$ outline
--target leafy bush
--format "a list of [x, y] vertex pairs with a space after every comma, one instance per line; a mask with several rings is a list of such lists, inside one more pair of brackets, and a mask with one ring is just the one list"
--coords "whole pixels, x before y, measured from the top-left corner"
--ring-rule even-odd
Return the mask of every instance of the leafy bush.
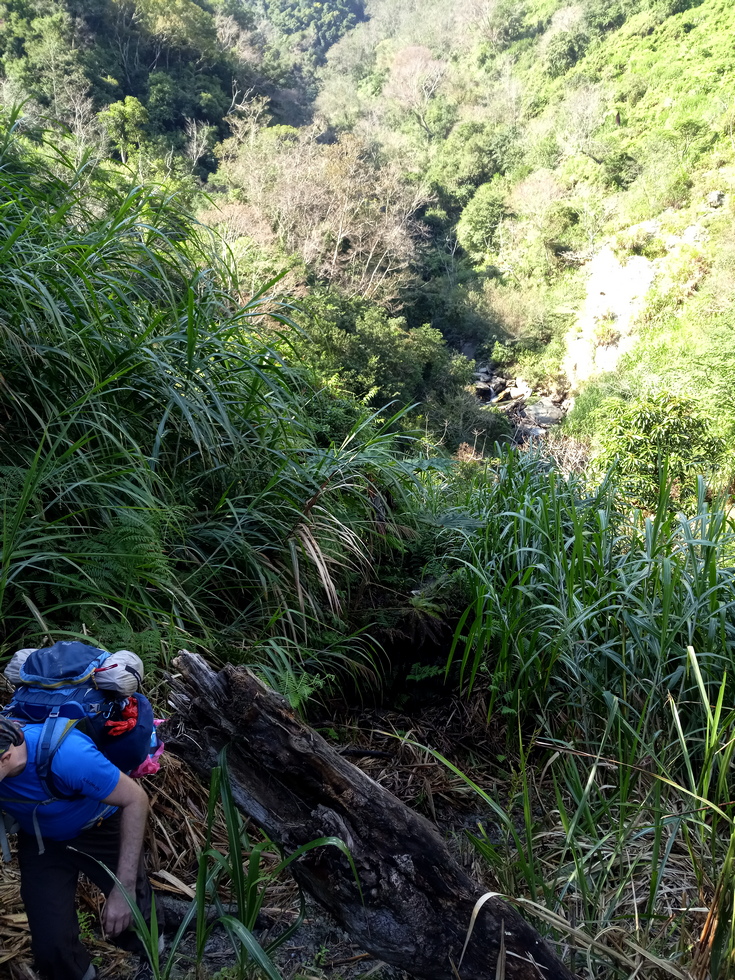
[[606, 181], [609, 186], [624, 190], [634, 182], [641, 173], [641, 167], [637, 160], [626, 151], [619, 151], [604, 158], [603, 167]]
[[577, 63], [583, 55], [589, 42], [589, 37], [584, 27], [580, 25], [573, 29], [558, 31], [549, 39], [544, 51], [544, 68], [553, 79], [565, 73]]
[[601, 440], [603, 449], [598, 462], [604, 467], [616, 461], [622, 484], [633, 500], [650, 509], [654, 509], [659, 498], [661, 476], [664, 472], [671, 484], [672, 504], [686, 511], [696, 503], [698, 491], [697, 477], [701, 474], [715, 480], [730, 458], [724, 439], [715, 434], [713, 420], [701, 414], [692, 403], [664, 392], [649, 397], [637, 399], [631, 403], [608, 403]]
[[485, 453], [496, 443], [507, 439], [510, 435], [510, 427], [506, 418], [503, 414], [494, 409], [481, 406], [473, 392], [461, 390], [445, 396], [430, 398], [425, 405], [425, 414], [430, 430], [449, 452], [455, 452], [461, 444], [468, 443], [479, 453]]
[[385, 309], [363, 300], [351, 300], [334, 293], [314, 293], [303, 305], [311, 317], [305, 334], [292, 336], [293, 348], [299, 363], [313, 371], [320, 383], [348, 394], [368, 405], [379, 408], [393, 402], [402, 407], [433, 397], [451, 397], [471, 382], [472, 362], [450, 350], [438, 330], [426, 325], [408, 329], [403, 318], [390, 316]]
[[513, 167], [520, 158], [519, 133], [512, 126], [505, 124], [492, 125], [488, 123], [472, 122], [462, 122], [457, 125], [439, 148], [437, 155], [428, 172], [428, 179], [436, 191], [443, 206], [450, 210], [466, 205], [477, 188], [489, 182], [495, 174], [503, 174]]
[[463, 210], [457, 226], [457, 235], [459, 243], [476, 261], [481, 261], [498, 248], [497, 233], [500, 224], [507, 213], [504, 193], [494, 182], [481, 184]]

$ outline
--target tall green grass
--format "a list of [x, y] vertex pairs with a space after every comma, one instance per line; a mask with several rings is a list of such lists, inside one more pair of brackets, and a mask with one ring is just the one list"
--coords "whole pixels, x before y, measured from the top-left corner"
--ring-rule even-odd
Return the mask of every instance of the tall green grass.
[[[559, 942], [572, 969], [584, 978], [672, 977], [729, 980], [735, 975], [735, 933], [733, 929], [733, 855], [735, 851], [735, 825], [732, 810], [733, 709], [724, 710], [721, 696], [712, 706], [702, 686], [699, 706], [707, 726], [684, 737], [676, 718], [680, 707], [670, 700], [670, 725], [653, 740], [644, 740], [622, 722], [618, 703], [612, 699], [605, 729], [594, 753], [580, 750], [569, 740], [555, 740], [553, 730], [521, 748], [509, 798], [503, 804], [468, 779], [489, 815], [469, 836], [501, 892]], [[692, 668], [697, 672], [697, 656], [691, 651]]]
[[489, 808], [488, 819], [471, 837], [504, 893], [519, 901], [565, 944], [574, 966], [586, 977], [676, 976], [725, 980], [735, 975], [732, 870], [734, 844], [732, 755], [735, 744], [735, 589], [735, 528], [725, 502], [711, 504], [702, 480], [694, 514], [672, 513], [664, 473], [656, 511], [646, 514], [630, 507], [615, 489], [614, 471], [598, 486], [558, 474], [543, 454], [507, 453], [485, 469], [458, 494], [477, 521], [464, 529], [460, 574], [471, 599], [458, 624], [450, 657], [465, 690], [485, 689], [491, 720], [501, 720], [509, 731], [513, 772], [505, 800], [493, 799], [475, 787]]
[[478, 530], [468, 532], [462, 558], [464, 581], [472, 599], [459, 621], [450, 659], [459, 661], [462, 682], [470, 689], [482, 681], [490, 690], [490, 709], [516, 713], [519, 708], [557, 710], [575, 724], [600, 734], [603, 726], [590, 724], [597, 714], [607, 715], [606, 698], [617, 697], [624, 717], [631, 726], [650, 725], [664, 713], [667, 692], [685, 705], [699, 694], [686, 658], [689, 644], [697, 650], [705, 687], [715, 689], [731, 661], [735, 636], [735, 527], [723, 508], [708, 504], [705, 484], [700, 480], [698, 508], [694, 517], [670, 513], [666, 484], [662, 485], [656, 512], [647, 515], [628, 507], [615, 490], [613, 471], [600, 486], [590, 487], [580, 477], [563, 478], [542, 455], [508, 453], [466, 492], [466, 505], [478, 522]]
[[[325, 658], [321, 682], [366, 663], [366, 646], [345, 619], [352, 585], [366, 578], [374, 558], [395, 546], [412, 520], [406, 502], [413, 478], [400, 459], [389, 420], [362, 417], [341, 444], [319, 449], [310, 427], [308, 407], [313, 395], [308, 379], [286, 364], [292, 309], [272, 299], [275, 280], [254, 296], [245, 295], [228, 251], [160, 187], [125, 186], [119, 176], [65, 156], [63, 139], [25, 130], [17, 112], [0, 124], [0, 389], [2, 495], [0, 582], [1, 645], [41, 641], [46, 632], [91, 635], [101, 643], [144, 646], [147, 637], [159, 637], [157, 656], [185, 637], [233, 660], [254, 650], [274, 676], [298, 677], [305, 667], [301, 648], [318, 651], [335, 632], [343, 637]], [[39, 611], [42, 631], [28, 614], [28, 601]]]

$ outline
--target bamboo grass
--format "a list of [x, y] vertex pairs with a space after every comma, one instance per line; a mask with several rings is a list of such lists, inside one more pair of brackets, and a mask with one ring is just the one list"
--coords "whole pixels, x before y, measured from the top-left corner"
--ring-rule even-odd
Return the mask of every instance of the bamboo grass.
[[367, 644], [341, 618], [350, 600], [350, 581], [369, 576], [374, 557], [385, 554], [405, 533], [403, 518], [378, 520], [376, 511], [411, 514], [412, 470], [400, 459], [396, 412], [383, 422], [366, 415], [340, 445], [317, 449], [306, 409], [313, 395], [308, 379], [285, 364], [292, 308], [271, 298], [277, 277], [244, 302], [234, 260], [217, 238], [196, 223], [170, 194], [158, 187], [123, 186], [100, 166], [73, 165], [60, 137], [25, 136], [16, 111], [1, 125], [0, 160], [0, 410], [3, 414], [0, 472], [4, 481], [0, 597], [4, 647], [31, 641], [25, 597], [30, 598], [58, 633], [106, 636], [122, 626], [137, 637], [147, 633], [199, 639], [204, 648], [226, 648], [231, 659], [253, 647], [276, 683], [280, 674], [293, 679], [309, 658], [296, 655], [297, 643], [316, 651], [333, 625], [346, 637], [325, 656], [322, 684], [365, 661]]

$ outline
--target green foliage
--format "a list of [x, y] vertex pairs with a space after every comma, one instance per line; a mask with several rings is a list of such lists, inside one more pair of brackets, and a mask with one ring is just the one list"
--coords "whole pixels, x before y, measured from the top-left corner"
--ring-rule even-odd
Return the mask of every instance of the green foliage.
[[526, 30], [526, 18], [529, 12], [527, 3], [516, 0], [500, 0], [486, 8], [482, 25], [483, 31], [487, 38], [489, 49], [493, 54], [503, 50], [522, 37]]
[[451, 209], [467, 205], [477, 188], [488, 183], [494, 175], [504, 173], [519, 160], [518, 134], [514, 127], [504, 124], [494, 125], [478, 122], [462, 122], [457, 125], [440, 147], [427, 175], [444, 206]]
[[333, 376], [327, 386], [316, 391], [305, 406], [316, 445], [325, 448], [334, 444], [341, 445], [359, 425], [372, 423], [371, 413], [353, 397], [337, 394], [333, 389], [341, 389], [340, 381]]
[[[52, 633], [141, 650], [152, 667], [184, 641], [255, 669], [302, 710], [349, 678], [376, 689], [381, 669], [423, 680], [436, 671], [423, 657], [456, 627], [452, 666], [466, 689], [484, 689], [493, 717], [509, 731], [510, 798], [506, 808], [488, 793], [499, 827], [473, 836], [501, 888], [539, 905], [540, 916], [571, 909], [620, 965], [598, 961], [599, 945], [586, 948], [589, 976], [628, 976], [688, 970], [704, 904], [719, 911], [710, 973], [726, 975], [732, 916], [732, 653], [735, 643], [732, 517], [710, 501], [731, 468], [726, 443], [735, 434], [732, 206], [705, 207], [710, 191], [732, 192], [731, 90], [735, 7], [720, 0], [605, 0], [408, 4], [392, 0], [322, 4], [275, 0], [252, 14], [235, 2], [111, 3], [5, 0], [0, 11], [0, 54], [7, 90], [31, 95], [26, 117], [0, 131], [0, 388], [2, 504], [0, 594], [4, 647]], [[656, 287], [640, 320], [638, 345], [580, 392], [566, 428], [603, 447], [598, 476], [562, 478], [550, 457], [489, 446], [508, 426], [467, 391], [473, 365], [447, 345], [477, 342], [479, 355], [540, 387], [558, 385], [564, 335], [583, 299], [587, 260], [609, 241], [658, 269]], [[241, 972], [259, 958], [248, 930], [265, 885], [258, 851], [238, 870], [242, 827], [234, 820], [230, 850], [203, 860], [198, 908], [204, 908], [219, 873], [239, 892], [241, 922], [226, 921]], [[193, 222], [174, 186], [191, 200], [217, 139], [220, 166], [206, 214], [233, 249]], [[602, 317], [591, 340], [604, 347], [618, 340], [616, 322]], [[134, 185], [118, 164], [93, 165], [109, 144], [134, 169]], [[34, 131], [32, 118], [58, 118], [69, 140]], [[274, 290], [293, 291], [307, 312], [278, 304]], [[686, 894], [676, 874], [688, 863], [697, 881]]]
[[641, 174], [641, 168], [637, 160], [628, 153], [622, 151], [618, 153], [613, 153], [604, 159], [603, 164], [606, 182], [612, 187], [616, 187], [620, 190], [624, 190], [632, 184]]
[[480, 186], [463, 210], [457, 226], [457, 237], [459, 242], [475, 261], [481, 261], [489, 255], [497, 251], [498, 242], [497, 235], [498, 229], [503, 219], [507, 214], [507, 207], [504, 193], [497, 185], [491, 182]]
[[132, 150], [139, 148], [143, 138], [145, 128], [149, 120], [149, 116], [146, 109], [136, 97], [128, 96], [123, 100], [110, 104], [100, 116], [110, 138], [119, 151], [122, 162], [125, 163]]
[[216, 31], [211, 13], [191, 0], [172, 0], [164, 5], [157, 3], [153, 0], [139, 0], [136, 13], [145, 32], [158, 44], [164, 43], [171, 49], [211, 58], [216, 44]]
[[698, 490], [697, 478], [701, 474], [713, 479], [723, 467], [729, 455], [724, 439], [715, 434], [712, 420], [701, 414], [690, 401], [662, 392], [644, 399], [638, 399], [629, 404], [614, 402], [605, 406], [600, 465], [605, 466], [616, 460], [623, 487], [633, 500], [648, 508], [655, 507], [660, 495], [660, 473], [665, 472], [672, 488], [671, 492], [674, 504], [686, 510], [696, 502]]
[[[28, 617], [28, 602], [39, 611], [43, 630], [74, 636], [83, 626], [111, 639], [121, 634], [151, 639], [151, 654], [176, 648], [182, 637], [242, 654], [284, 672], [284, 650], [296, 685], [299, 671], [313, 672], [312, 691], [333, 677], [369, 662], [363, 642], [344, 622], [352, 582], [367, 573], [374, 555], [395, 547], [414, 519], [403, 503], [414, 478], [400, 456], [400, 440], [356, 404], [330, 442], [310, 429], [309, 407], [315, 395], [304, 375], [291, 372], [268, 341], [294, 327], [276, 304], [260, 295], [233, 305], [232, 294], [241, 295], [231, 261], [173, 200], [154, 188], [118, 186], [103, 169], [78, 171], [50, 143], [34, 150], [13, 132], [12, 120], [0, 143], [3, 241], [0, 301], [5, 327], [0, 344], [5, 435], [0, 461], [4, 473], [0, 605], [6, 645], [37, 634]], [[343, 637], [339, 648], [311, 660], [303, 652], [323, 637], [325, 619]], [[262, 319], [266, 310], [281, 332], [266, 331]], [[336, 413], [350, 411], [344, 395], [335, 404]]]
[[[583, 4], [488, 5], [465, 21], [438, 4], [435, 13], [443, 28], [435, 32], [388, 0], [370, 5], [370, 21], [349, 33], [332, 53], [335, 85], [339, 68], [349, 69], [353, 78], [371, 77], [371, 89], [356, 87], [352, 104], [340, 114], [338, 128], [370, 129], [387, 160], [394, 161], [428, 183], [435, 199], [424, 212], [432, 243], [421, 257], [425, 286], [408, 294], [411, 307], [403, 307], [409, 323], [431, 322], [455, 342], [487, 340], [497, 326], [480, 303], [457, 310], [462, 291], [479, 294], [491, 255], [494, 275], [526, 292], [531, 284], [583, 277], [577, 270], [604, 242], [627, 227], [673, 209], [687, 213], [692, 226], [700, 221], [704, 186], [727, 185], [732, 152], [727, 111], [717, 94], [732, 75], [732, 62], [724, 40], [734, 29], [732, 8], [713, 0], [701, 4], [586, 0]], [[440, 97], [458, 110], [457, 120], [445, 141], [423, 146], [385, 107], [386, 81], [397, 53], [419, 46], [445, 65]], [[665, 232], [636, 251], [657, 260], [671, 248]], [[472, 284], [452, 250], [456, 239], [476, 265]], [[496, 197], [490, 189], [497, 174], [504, 175]]]
[[10, 2], [3, 5], [4, 21], [0, 39], [3, 65], [7, 76], [34, 93], [40, 90], [50, 93], [65, 81], [77, 80], [81, 75], [80, 56], [76, 49], [77, 28], [69, 12], [62, 3], [52, 3], [36, 7], [32, 4]]
[[465, 390], [461, 390], [452, 395], [430, 398], [425, 405], [425, 415], [430, 435], [451, 452], [456, 452], [463, 444], [467, 444], [479, 453], [483, 453], [496, 443], [510, 437], [511, 429], [505, 416], [496, 409], [480, 405], [474, 393]]
[[290, 34], [312, 30], [316, 37], [316, 48], [321, 54], [333, 44], [347, 31], [354, 27], [365, 15], [363, 0], [334, 0], [328, 4], [308, 2], [304, 0], [268, 0], [267, 9], [270, 20], [286, 34]]
[[305, 333], [291, 337], [289, 345], [299, 363], [308, 368], [330, 396], [326, 401], [320, 394], [308, 404], [307, 410], [320, 440], [340, 437], [351, 417], [354, 421], [357, 407], [353, 399], [374, 410], [413, 408], [408, 415], [401, 414], [402, 425], [418, 425], [453, 453], [462, 442], [488, 446], [509, 433], [505, 419], [494, 411], [483, 408], [468, 388], [472, 380], [473, 362], [451, 350], [438, 330], [427, 325], [407, 329], [404, 318], [390, 316], [385, 310], [363, 301], [349, 301], [335, 293], [315, 293], [302, 304], [311, 317]]
[[[0, 58], [14, 97], [34, 99], [36, 114], [42, 111], [70, 131], [87, 148], [99, 142], [96, 113], [109, 107], [104, 120], [125, 161], [132, 143], [139, 144], [142, 130], [147, 140], [164, 142], [163, 156], [173, 146], [184, 151], [186, 119], [214, 124], [224, 136], [223, 118], [233, 103], [232, 95], [250, 88], [252, 68], [243, 57], [252, 26], [250, 13], [233, 3], [211, 5], [190, 0], [174, 0], [168, 4], [139, 0], [136, 4], [115, 0], [92, 5], [71, 0], [7, 0], [2, 6], [3, 26], [0, 32]], [[268, 67], [262, 66], [260, 79], [268, 77]]]
[[601, 34], [619, 28], [634, 11], [637, 3], [627, 0], [591, 0], [585, 0], [584, 7], [585, 23], [593, 32]]
[[[656, 975], [663, 962], [666, 974], [683, 979], [697, 963], [698, 943], [682, 944], [678, 936], [700, 936], [700, 894], [705, 880], [717, 920], [712, 929], [711, 976], [728, 980], [734, 950], [731, 926], [733, 858], [735, 854], [735, 835], [728, 805], [732, 794], [732, 729], [735, 713], [726, 696], [726, 679], [707, 683], [700, 668], [701, 659], [690, 645], [686, 659], [696, 687], [690, 704], [670, 697], [666, 713], [658, 712], [652, 725], [630, 725], [627, 702], [609, 696], [601, 712], [579, 717], [575, 735], [560, 732], [553, 711], [544, 718], [541, 731], [519, 746], [511, 764], [510, 780], [497, 780], [507, 786], [506, 799], [499, 802], [497, 788], [489, 794], [438, 753], [427, 750], [470, 788], [492, 816], [490, 826], [481, 823], [468, 837], [492, 874], [494, 886], [525, 913], [534, 917], [552, 940], [572, 939], [584, 952], [587, 967], [594, 977], [623, 980], [636, 968]], [[681, 724], [681, 709], [697, 720], [686, 733]], [[667, 895], [674, 886], [680, 899], [672, 910]], [[631, 900], [639, 904], [636, 916], [628, 914]], [[502, 756], [502, 776], [509, 767]], [[672, 929], [661, 929], [662, 917]]]
[[441, 666], [428, 665], [417, 662], [413, 664], [409, 672], [406, 676], [407, 681], [419, 682], [435, 678], [444, 674], [444, 670]]
[[574, 29], [557, 31], [549, 40], [544, 52], [544, 66], [550, 77], [555, 78], [565, 73], [579, 61], [585, 52], [589, 39], [584, 26], [580, 25]]
[[[470, 689], [481, 684], [490, 690], [490, 713], [497, 709], [554, 711], [555, 701], [588, 720], [607, 716], [606, 699], [615, 697], [626, 703], [626, 718], [633, 727], [645, 721], [655, 733], [656, 717], [646, 715], [654, 697], [658, 712], [662, 706], [656, 692], [667, 688], [685, 703], [697, 692], [695, 682], [687, 669], [687, 645], [706, 652], [701, 665], [708, 683], [719, 683], [735, 637], [732, 597], [733, 528], [724, 511], [706, 504], [706, 485], [700, 480], [693, 518], [672, 514], [664, 484], [654, 514], [645, 518], [614, 491], [615, 472], [598, 488], [589, 489], [579, 477], [562, 478], [543, 455], [522, 454], [508, 451], [466, 490], [478, 523], [476, 532], [467, 534], [467, 584], [475, 595], [458, 624], [452, 655], [460, 657], [462, 682]], [[587, 729], [592, 742], [601, 731]]]
[[472, 375], [472, 362], [454, 353], [446, 344], [440, 332], [426, 325], [408, 329], [403, 318], [390, 316], [384, 309], [363, 301], [345, 299], [336, 294], [313, 294], [303, 304], [311, 319], [305, 335], [292, 338], [300, 362], [314, 369], [321, 383], [337, 387], [369, 405], [379, 408], [395, 400], [401, 407], [425, 400], [429, 395], [448, 397], [460, 391], [470, 383]]
[[[562, 479], [544, 455], [508, 453], [475, 477], [466, 499], [475, 506], [476, 528], [466, 527], [467, 583], [475, 594], [457, 628], [453, 650], [466, 689], [486, 689], [491, 716], [507, 726], [512, 763], [506, 801], [472, 786], [493, 816], [471, 839], [502, 891], [543, 922], [555, 937], [573, 934], [585, 949], [591, 975], [619, 979], [630, 976], [634, 955], [648, 961], [654, 973], [662, 961], [683, 977], [697, 946], [681, 946], [659, 923], [665, 915], [675, 933], [698, 936], [701, 888], [707, 880], [708, 905], [726, 917], [727, 925], [716, 930], [712, 960], [714, 976], [727, 977], [732, 945], [730, 925], [733, 857], [732, 772], [733, 680], [731, 666], [735, 627], [732, 557], [735, 546], [735, 527], [727, 510], [709, 505], [703, 480], [690, 517], [672, 515], [665, 486], [650, 517], [630, 509], [615, 488], [615, 471], [596, 489], [577, 478]], [[667, 895], [673, 883], [682, 897], [672, 918]], [[638, 915], [629, 916], [630, 901], [638, 902]]]

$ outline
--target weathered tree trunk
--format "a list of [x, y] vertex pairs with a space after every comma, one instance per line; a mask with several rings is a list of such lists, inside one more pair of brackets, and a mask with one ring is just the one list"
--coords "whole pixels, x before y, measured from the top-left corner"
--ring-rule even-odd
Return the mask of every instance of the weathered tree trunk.
[[426, 980], [490, 980], [573, 980], [572, 975], [533, 928], [509, 905], [493, 897], [482, 906], [461, 966], [456, 973], [475, 903], [483, 892], [456, 863], [433, 826], [333, 750], [319, 735], [298, 720], [284, 699], [269, 689], [245, 669], [228, 666], [216, 673], [200, 657], [183, 652], [175, 664], [180, 673], [174, 685], [175, 714], [166, 727], [166, 744], [195, 770], [206, 775], [217, 763], [219, 751], [228, 745], [227, 761], [235, 804], [287, 852], [321, 836], [338, 836], [348, 845], [359, 875], [362, 899], [345, 856], [335, 847], [315, 848], [291, 866], [296, 880], [330, 913], [361, 947], [380, 959]]

